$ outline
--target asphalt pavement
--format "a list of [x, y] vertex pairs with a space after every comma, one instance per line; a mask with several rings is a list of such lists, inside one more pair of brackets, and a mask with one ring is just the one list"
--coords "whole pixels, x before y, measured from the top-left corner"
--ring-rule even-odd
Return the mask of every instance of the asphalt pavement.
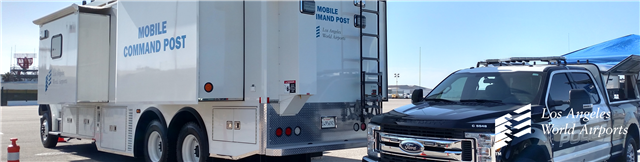
[[[0, 107], [0, 146], [2, 147], [0, 153], [0, 161], [6, 161], [7, 148], [10, 143], [10, 138], [18, 138], [17, 145], [20, 146], [20, 161], [24, 162], [31, 161], [51, 161], [84, 162], [107, 162], [117, 161], [121, 162], [136, 161], [140, 161], [132, 157], [125, 156], [97, 151], [91, 140], [78, 140], [74, 139], [67, 142], [59, 142], [55, 148], [49, 149], [42, 146], [39, 133], [39, 117], [37, 113], [37, 106], [31, 105], [26, 106], [4, 106]], [[360, 162], [363, 155], [366, 155], [366, 148], [354, 148], [352, 149], [347, 149], [330, 151], [326, 151], [322, 157], [312, 160], [314, 162]], [[394, 108], [411, 103], [409, 99], [392, 99], [388, 102], [383, 102], [383, 111], [388, 112]]]

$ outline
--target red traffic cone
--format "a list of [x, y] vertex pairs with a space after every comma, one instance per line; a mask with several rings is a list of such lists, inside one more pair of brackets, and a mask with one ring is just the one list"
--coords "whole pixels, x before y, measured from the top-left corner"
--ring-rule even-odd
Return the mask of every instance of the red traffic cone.
[[7, 150], [8, 150], [7, 158], [7, 162], [19, 162], [19, 154], [20, 146], [17, 145], [16, 142], [19, 139], [15, 138], [11, 138], [10, 141], [11, 139], [12, 144], [8, 146]]
[[59, 137], [58, 142], [67, 142], [63, 139], [65, 138]]

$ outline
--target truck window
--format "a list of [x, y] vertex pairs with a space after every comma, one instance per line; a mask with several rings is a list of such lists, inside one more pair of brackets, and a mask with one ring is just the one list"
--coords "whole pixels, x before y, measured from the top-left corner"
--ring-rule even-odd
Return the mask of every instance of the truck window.
[[[609, 96], [610, 101], [612, 102], [630, 100], [638, 99], [637, 93], [635, 90], [634, 85], [635, 78], [634, 80], [633, 76], [627, 75], [612, 75], [614, 76], [610, 76], [608, 81], [607, 82], [607, 89]], [[628, 78], [630, 79], [625, 79]]]
[[60, 34], [53, 36], [51, 39], [51, 50], [50, 48], [51, 57], [52, 59], [56, 59], [61, 57], [62, 53], [62, 38], [63, 38], [61, 34]]
[[[569, 99], [569, 92], [572, 88], [566, 74], [562, 73], [557, 73], [559, 74], [554, 74], [552, 78], [550, 87], [548, 91], [548, 96], [547, 100], [549, 101], [556, 100], [568, 101]], [[553, 108], [556, 110], [560, 110], [564, 111], [568, 110], [569, 106], [568, 102], [563, 104], [564, 105], [556, 106]]]
[[573, 72], [575, 73], [571, 73], [571, 75], [576, 85], [576, 89], [585, 89], [591, 96], [591, 103], [594, 104], [600, 103], [600, 99], [598, 93], [598, 91], [592, 79], [588, 74], [584, 73], [577, 73]]
[[540, 89], [541, 77], [540, 73], [528, 72], [493, 72], [489, 73], [460, 73], [451, 75], [447, 78], [430, 92], [426, 99], [443, 99], [458, 102], [475, 102], [483, 104], [486, 103], [524, 104], [528, 104], [533, 102]]
[[462, 77], [460, 78], [459, 78], [452, 83], [450, 87], [446, 88], [444, 92], [441, 97], [443, 99], [452, 100], [457, 101], [455, 100], [460, 100], [462, 93], [463, 88], [465, 83], [467, 79], [467, 77]]

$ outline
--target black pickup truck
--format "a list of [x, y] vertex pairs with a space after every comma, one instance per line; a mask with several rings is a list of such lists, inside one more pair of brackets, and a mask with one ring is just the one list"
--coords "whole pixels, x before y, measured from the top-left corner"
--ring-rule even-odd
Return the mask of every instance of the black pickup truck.
[[373, 117], [368, 125], [368, 155], [363, 157], [362, 162], [467, 161], [487, 162], [506, 161], [637, 161], [637, 152], [640, 140], [638, 122], [638, 108], [640, 104], [640, 98], [637, 87], [638, 75], [640, 71], [640, 56], [632, 55], [607, 70], [592, 63], [568, 63], [564, 57], [514, 57], [507, 59], [490, 59], [479, 62], [477, 66], [456, 71], [448, 76], [424, 98], [421, 90], [415, 90], [412, 96], [412, 103]]

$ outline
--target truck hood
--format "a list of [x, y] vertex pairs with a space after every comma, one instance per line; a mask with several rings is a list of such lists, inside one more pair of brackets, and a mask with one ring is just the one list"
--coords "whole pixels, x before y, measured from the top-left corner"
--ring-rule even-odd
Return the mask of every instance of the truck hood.
[[389, 112], [373, 117], [371, 122], [376, 124], [395, 125], [417, 126], [421, 127], [442, 128], [467, 129], [494, 129], [495, 121], [498, 117], [502, 116], [526, 105], [502, 104], [488, 104], [468, 103], [446, 104], [430, 104], [427, 102], [423, 102], [424, 103], [411, 104], [399, 107]]

